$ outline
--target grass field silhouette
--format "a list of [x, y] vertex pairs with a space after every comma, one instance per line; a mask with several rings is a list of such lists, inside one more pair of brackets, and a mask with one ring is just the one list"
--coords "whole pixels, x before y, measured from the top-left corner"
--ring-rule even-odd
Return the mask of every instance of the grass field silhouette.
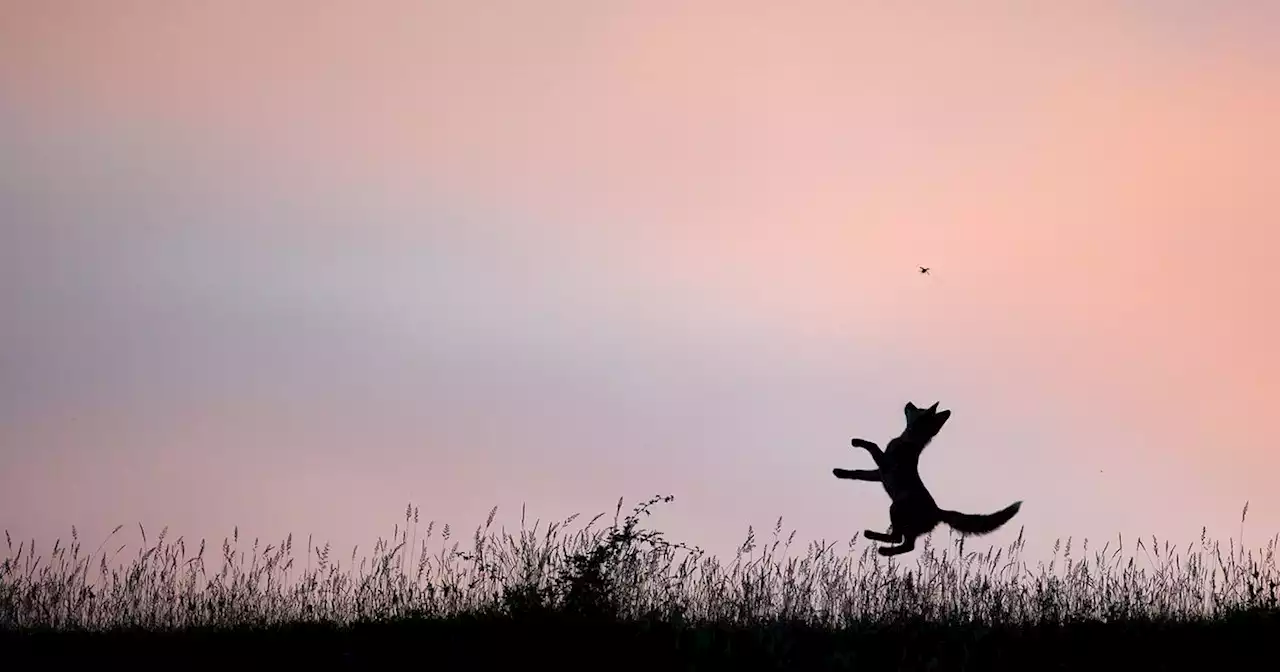
[[538, 522], [512, 533], [493, 529], [496, 507], [465, 545], [448, 525], [419, 524], [419, 510], [409, 506], [391, 538], [379, 540], [367, 555], [338, 556], [329, 548], [293, 538], [269, 545], [234, 534], [216, 549], [138, 527], [139, 547], [121, 543], [122, 527], [90, 553], [73, 527], [71, 541], [38, 556], [32, 542], [7, 539], [9, 553], [0, 566], [0, 628], [7, 657], [161, 662], [179, 657], [259, 663], [276, 660], [360, 669], [415, 658], [450, 664], [537, 663], [563, 668], [804, 669], [1097, 669], [1098, 664], [1134, 664], [1146, 669], [1172, 669], [1199, 660], [1217, 664], [1263, 651], [1267, 633], [1280, 633], [1276, 537], [1256, 552], [1204, 538], [1180, 548], [1154, 538], [1092, 547], [1086, 542], [1055, 543], [1053, 558], [1032, 568], [1021, 559], [1023, 535], [1006, 547], [973, 551], [957, 536], [946, 546], [935, 532], [913, 555], [886, 559], [855, 537], [845, 545], [812, 543], [800, 554], [778, 523], [764, 542], [751, 529], [732, 559], [715, 557], [642, 526], [653, 506], [673, 501], [670, 496], [647, 499], [624, 516], [622, 500], [606, 525], [604, 513], [575, 528], [578, 515], [549, 525]]

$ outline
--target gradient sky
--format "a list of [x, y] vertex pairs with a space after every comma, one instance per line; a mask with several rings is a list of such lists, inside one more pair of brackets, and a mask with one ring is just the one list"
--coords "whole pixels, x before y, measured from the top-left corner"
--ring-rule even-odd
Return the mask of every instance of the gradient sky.
[[91, 541], [119, 523], [219, 539], [233, 528], [268, 539], [311, 533], [346, 548], [389, 534], [410, 501], [431, 518], [469, 532], [497, 504], [499, 524], [518, 526], [522, 502], [532, 520], [611, 510], [616, 499], [676, 494], [652, 519], [672, 537], [722, 553], [778, 518], [801, 539], [841, 540], [887, 524], [887, 498], [877, 486], [836, 481], [830, 468], [868, 466], [850, 436], [884, 441], [902, 429], [901, 405], [939, 401], [955, 415], [921, 463], [924, 478], [944, 507], [984, 513], [1024, 499], [1018, 519], [979, 545], [1009, 543], [1024, 524], [1034, 553], [1069, 535], [1100, 543], [1120, 533], [1180, 541], [1238, 535], [1241, 506], [1250, 500], [1247, 546], [1280, 532], [1279, 457], [1271, 425], [1280, 388], [1280, 276], [1272, 264], [1280, 244], [1280, 4], [1226, 1], [893, 3], [834, 1], [248, 2], [0, 0], [0, 526], [45, 548], [76, 525]]

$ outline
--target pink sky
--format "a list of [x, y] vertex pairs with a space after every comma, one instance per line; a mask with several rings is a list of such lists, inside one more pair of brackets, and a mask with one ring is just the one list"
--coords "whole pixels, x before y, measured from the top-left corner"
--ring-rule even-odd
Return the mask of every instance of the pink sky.
[[[942, 505], [979, 513], [1025, 499], [1018, 522], [1043, 549], [1056, 537], [1146, 534], [1190, 542], [1204, 525], [1222, 536], [1237, 533], [1240, 506], [1251, 501], [1246, 542], [1280, 532], [1269, 404], [1280, 393], [1274, 252], [1280, 244], [1280, 52], [1273, 39], [1280, 13], [1259, 3], [1000, 3], [720, 2], [118, 2], [0, 4], [0, 315], [0, 527], [40, 539], [133, 522], [219, 538], [234, 525], [269, 538], [291, 532], [368, 546], [413, 500], [427, 517], [470, 529], [496, 503], [502, 523], [517, 524], [521, 502], [542, 519], [610, 509], [618, 496], [677, 495], [655, 521], [675, 537], [722, 552], [779, 516], [803, 538], [842, 539], [887, 523], [887, 499], [877, 487], [836, 482], [829, 469], [864, 465], [849, 437], [885, 440], [900, 430], [902, 403], [939, 401], [956, 413], [921, 468]], [[1002, 545], [1018, 534], [1015, 524], [989, 539]]]

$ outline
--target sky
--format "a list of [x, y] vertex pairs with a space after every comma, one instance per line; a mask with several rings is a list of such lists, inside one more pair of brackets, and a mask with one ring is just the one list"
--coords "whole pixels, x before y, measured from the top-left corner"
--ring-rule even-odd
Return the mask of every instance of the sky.
[[1023, 500], [1017, 519], [976, 546], [1009, 544], [1024, 526], [1032, 558], [1060, 538], [1198, 540], [1202, 526], [1222, 540], [1242, 534], [1256, 548], [1280, 530], [1279, 459], [1270, 424], [1280, 385], [1280, 280], [1271, 264], [1280, 241], [1280, 42], [1280, 5], [1260, 2], [714, 2], [555, 0], [540, 2], [64, 2], [0, 0], [0, 527], [47, 550], [74, 525], [90, 541], [122, 523], [202, 537], [313, 535], [343, 549], [389, 535], [410, 502], [428, 519], [469, 532], [497, 505], [497, 526], [601, 512], [657, 494], [676, 496], [649, 520], [671, 538], [728, 555], [752, 527], [837, 542], [889, 524], [883, 489], [834, 479], [831, 467], [870, 468], [850, 437], [886, 441], [901, 430], [903, 404], [941, 402], [954, 416], [922, 459], [921, 473], [942, 506], [980, 514]]

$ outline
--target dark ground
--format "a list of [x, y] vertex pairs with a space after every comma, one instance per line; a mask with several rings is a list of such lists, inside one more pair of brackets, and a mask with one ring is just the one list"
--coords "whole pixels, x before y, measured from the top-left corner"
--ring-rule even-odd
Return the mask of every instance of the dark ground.
[[615, 623], [566, 619], [550, 615], [524, 619], [470, 618], [372, 623], [343, 627], [312, 625], [255, 630], [200, 630], [164, 633], [139, 631], [107, 633], [0, 633], [0, 667], [17, 670], [52, 664], [119, 663], [136, 668], [311, 669], [381, 669], [403, 665], [406, 669], [456, 670], [525, 669], [655, 670], [1082, 670], [1115, 669], [1138, 670], [1227, 669], [1244, 665], [1267, 667], [1280, 651], [1280, 612], [1260, 612], [1200, 623], [1084, 623], [1055, 626], [1017, 627], [949, 626], [911, 622], [831, 631], [793, 623], [746, 627], [714, 626], [681, 627], [664, 623]]

